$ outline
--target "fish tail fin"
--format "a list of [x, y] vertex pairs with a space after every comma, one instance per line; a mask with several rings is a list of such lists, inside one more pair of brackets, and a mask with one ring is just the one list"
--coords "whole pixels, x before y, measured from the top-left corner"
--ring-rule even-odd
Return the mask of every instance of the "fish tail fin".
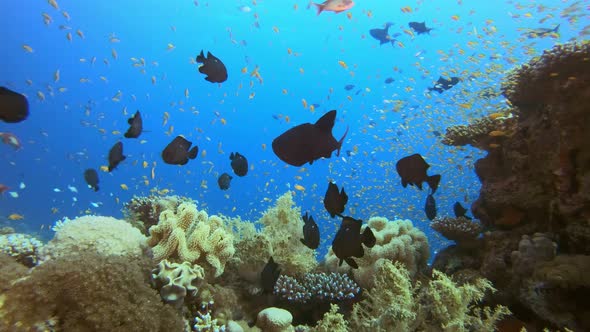
[[392, 46], [395, 46], [396, 39], [391, 39], [390, 41]]
[[94, 187], [94, 191], [97, 192], [99, 190], [99, 186], [97, 185]]
[[322, 4], [313, 3], [314, 6], [315, 4], [317, 11], [317, 15], [320, 15], [321, 13], [324, 9], [324, 5]]
[[428, 176], [426, 181], [431, 189], [432, 193], [433, 195], [434, 193], [438, 187], [439, 183], [441, 179], [441, 175], [439, 174], [436, 175]]
[[190, 159], [195, 159], [197, 155], [198, 151], [198, 147], [196, 146], [194, 147], [189, 151], [188, 156]]
[[337, 156], [339, 156], [342, 145], [345, 138], [348, 132], [349, 128], [347, 125], [347, 128], [344, 134], [338, 142]]
[[369, 248], [372, 248], [376, 243], [376, 239], [371, 229], [367, 226], [362, 234], [362, 240], [363, 244]]
[[557, 33], [559, 29], [560, 25], [559, 23], [553, 30], [553, 32], [556, 32]]
[[197, 60], [198, 63], [203, 63], [205, 59], [205, 57], [202, 49], [199, 55], [198, 55], [196, 60]]
[[345, 260], [349, 266], [350, 266], [354, 269], [358, 269], [358, 265], [354, 259], [350, 257], [346, 258]]

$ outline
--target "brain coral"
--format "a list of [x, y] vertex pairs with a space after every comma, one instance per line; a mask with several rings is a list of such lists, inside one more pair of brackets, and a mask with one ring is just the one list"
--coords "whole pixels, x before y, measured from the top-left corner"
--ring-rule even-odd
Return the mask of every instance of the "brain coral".
[[59, 223], [60, 226], [55, 228], [56, 232], [53, 239], [44, 247], [44, 254], [54, 257], [86, 250], [92, 250], [98, 253], [106, 256], [111, 255], [125, 255], [140, 256], [144, 254], [147, 249], [146, 241], [146, 237], [141, 234], [139, 230], [135, 228], [125, 221], [109, 217], [97, 216], [89, 215], [70, 220], [66, 218], [65, 222]]
[[154, 258], [158, 261], [165, 259], [180, 262], [188, 262], [201, 265], [208, 276], [217, 277], [223, 273], [227, 261], [234, 255], [235, 251], [233, 244], [233, 235], [225, 229], [223, 221], [219, 216], [208, 216], [205, 211], [198, 211], [195, 204], [191, 202], [186, 202], [179, 205], [176, 210], [165, 210], [160, 215], [159, 223], [149, 229], [150, 235], [148, 239], [148, 245], [153, 247]]
[[[356, 280], [363, 288], [372, 288], [374, 271], [377, 261], [384, 259], [392, 261], [399, 261], [408, 269], [411, 275], [415, 275], [420, 270], [426, 267], [427, 262], [429, 255], [429, 247], [426, 235], [418, 229], [413, 227], [412, 222], [408, 220], [400, 220], [390, 221], [386, 218], [382, 217], [373, 217], [366, 223], [372, 229], [376, 239], [376, 245], [372, 248], [365, 247], [365, 252], [363, 257], [356, 260], [360, 268], [351, 270]], [[339, 260], [330, 249], [325, 258], [327, 268], [332, 271], [346, 272], [351, 268], [345, 264], [338, 268]]]

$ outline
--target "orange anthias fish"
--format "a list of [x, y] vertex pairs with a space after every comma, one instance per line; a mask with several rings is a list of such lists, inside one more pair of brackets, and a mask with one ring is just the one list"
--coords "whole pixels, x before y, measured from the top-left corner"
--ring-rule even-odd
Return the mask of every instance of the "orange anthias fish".
[[19, 150], [22, 146], [20, 142], [17, 137], [13, 134], [5, 132], [0, 132], [0, 139], [1, 137], [3, 143], [11, 146], [17, 150]]
[[0, 184], [0, 194], [2, 194], [10, 189], [9, 187], [3, 184]]
[[324, 11], [332, 11], [336, 13], [339, 13], [347, 10], [353, 7], [354, 3], [352, 0], [327, 0], [321, 4], [314, 3], [314, 4], [317, 8], [317, 15], [319, 15]]

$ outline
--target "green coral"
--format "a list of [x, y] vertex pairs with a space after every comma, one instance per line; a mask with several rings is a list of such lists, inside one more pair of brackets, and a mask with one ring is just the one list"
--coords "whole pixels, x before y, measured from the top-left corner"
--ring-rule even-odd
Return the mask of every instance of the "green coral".
[[348, 322], [344, 319], [344, 315], [338, 313], [339, 306], [335, 304], [330, 304], [330, 311], [324, 314], [323, 318], [317, 323], [317, 325], [309, 330], [311, 332], [331, 332], [348, 331], [349, 327]]
[[366, 299], [354, 305], [351, 317], [351, 323], [353, 330], [364, 331], [428, 331], [436, 330], [443, 331], [493, 331], [496, 322], [511, 313], [506, 306], [498, 306], [493, 309], [486, 307], [480, 308], [475, 305], [483, 300], [486, 291], [495, 291], [490, 282], [484, 279], [477, 279], [472, 283], [465, 283], [459, 286], [443, 273], [434, 270], [432, 279], [426, 284], [422, 285], [418, 283], [412, 287], [409, 273], [401, 263], [382, 260], [376, 270], [375, 277], [375, 288], [366, 292]]

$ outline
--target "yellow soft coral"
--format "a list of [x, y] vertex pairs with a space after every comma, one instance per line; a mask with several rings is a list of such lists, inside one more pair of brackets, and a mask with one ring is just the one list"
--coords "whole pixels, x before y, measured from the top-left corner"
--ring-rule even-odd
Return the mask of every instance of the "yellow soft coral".
[[[365, 247], [364, 257], [355, 259], [360, 268], [352, 270], [356, 281], [364, 288], [370, 288], [373, 284], [373, 276], [375, 273], [375, 269], [379, 260], [400, 261], [409, 271], [411, 276], [414, 276], [417, 272], [426, 267], [429, 254], [429, 249], [427, 237], [422, 231], [417, 228], [413, 227], [412, 222], [408, 220], [400, 220], [390, 221], [386, 218], [382, 217], [372, 217], [366, 224], [371, 228], [376, 239], [376, 245], [372, 248]], [[330, 249], [326, 257], [326, 265], [330, 271], [348, 272], [351, 270], [349, 266], [344, 264], [338, 268], [339, 260]]]
[[[151, 227], [148, 243], [153, 248], [154, 258], [159, 261], [166, 259], [174, 261], [187, 262], [201, 265], [212, 277], [218, 277], [223, 273], [225, 264], [233, 255], [235, 251], [233, 244], [233, 235], [225, 229], [223, 222], [218, 216], [208, 216], [205, 211], [198, 211], [194, 203], [186, 202], [179, 205], [176, 211], [168, 210], [161, 213], [159, 223]], [[207, 267], [212, 268], [212, 272]]]

